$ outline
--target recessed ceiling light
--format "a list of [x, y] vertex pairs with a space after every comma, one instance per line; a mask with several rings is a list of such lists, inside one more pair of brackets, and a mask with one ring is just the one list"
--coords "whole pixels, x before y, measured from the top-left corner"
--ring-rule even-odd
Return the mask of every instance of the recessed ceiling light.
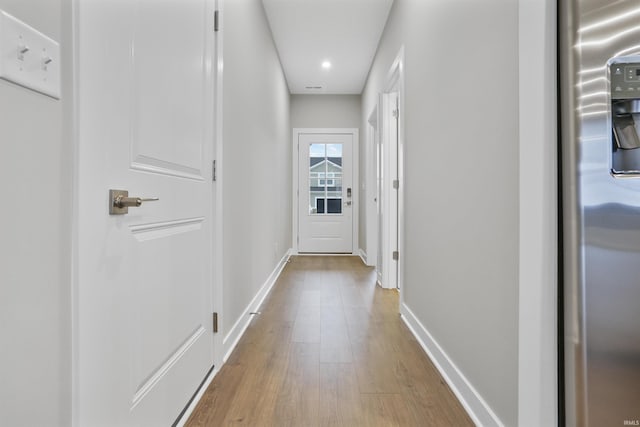
[[327, 61], [323, 61], [322, 64], [322, 68], [326, 69], [330, 69], [332, 65], [331, 62]]

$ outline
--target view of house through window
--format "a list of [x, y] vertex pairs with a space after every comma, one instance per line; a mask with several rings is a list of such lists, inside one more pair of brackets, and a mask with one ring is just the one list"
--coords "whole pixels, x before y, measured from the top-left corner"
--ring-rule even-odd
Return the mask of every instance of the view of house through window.
[[315, 143], [310, 145], [309, 154], [309, 213], [313, 215], [326, 214], [342, 214], [342, 144]]

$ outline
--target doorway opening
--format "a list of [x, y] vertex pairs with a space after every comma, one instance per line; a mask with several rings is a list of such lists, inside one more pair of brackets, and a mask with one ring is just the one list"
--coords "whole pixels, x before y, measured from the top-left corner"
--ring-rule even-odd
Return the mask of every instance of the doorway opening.
[[377, 201], [378, 205], [377, 214], [377, 226], [378, 236], [376, 269], [378, 282], [381, 287], [400, 290], [402, 282], [403, 262], [402, 254], [404, 230], [403, 215], [403, 195], [404, 191], [403, 176], [403, 112], [402, 103], [404, 98], [402, 66], [403, 60], [402, 48], [391, 68], [385, 89], [380, 95], [378, 105], [378, 125], [379, 135], [375, 160], [378, 186]]

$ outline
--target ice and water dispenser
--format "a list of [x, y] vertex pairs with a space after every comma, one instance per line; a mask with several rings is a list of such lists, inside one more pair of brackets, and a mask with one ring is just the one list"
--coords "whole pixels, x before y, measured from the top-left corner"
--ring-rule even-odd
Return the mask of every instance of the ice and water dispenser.
[[615, 59], [609, 63], [612, 138], [612, 173], [620, 175], [631, 175], [640, 174], [640, 56]]

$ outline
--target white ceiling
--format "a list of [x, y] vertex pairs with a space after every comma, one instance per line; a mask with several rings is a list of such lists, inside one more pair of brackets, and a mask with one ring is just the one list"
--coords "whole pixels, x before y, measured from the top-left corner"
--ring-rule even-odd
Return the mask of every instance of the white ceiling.
[[[296, 94], [318, 93], [325, 94], [361, 94], [393, 0], [262, 0], [291, 93]], [[329, 70], [321, 68], [323, 61], [330, 61], [332, 65]]]

